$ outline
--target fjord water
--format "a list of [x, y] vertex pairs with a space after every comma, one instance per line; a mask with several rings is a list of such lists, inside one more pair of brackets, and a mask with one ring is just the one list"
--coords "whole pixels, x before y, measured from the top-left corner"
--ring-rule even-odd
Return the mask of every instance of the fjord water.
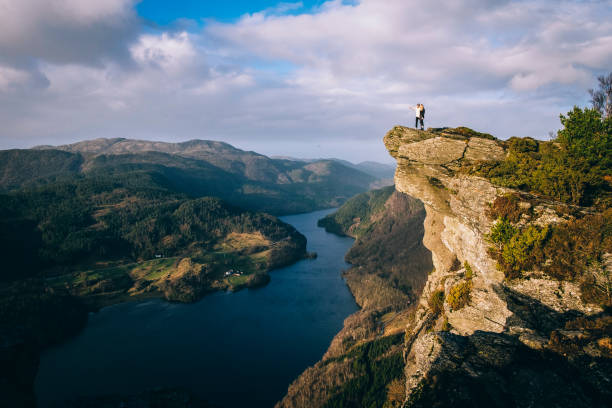
[[341, 270], [348, 268], [343, 257], [352, 244], [352, 239], [335, 236], [316, 226], [316, 221], [333, 210], [326, 210], [280, 218], [294, 226], [308, 238], [308, 251], [316, 251], [319, 256], [271, 272], [271, 282], [263, 288], [232, 293], [214, 293], [193, 304], [175, 304], [160, 300], [126, 303], [110, 306], [90, 315], [86, 328], [75, 338], [42, 354], [35, 386], [40, 408], [61, 406], [61, 401], [81, 395], [132, 394], [158, 387], [184, 387], [212, 403], [222, 407], [272, 407], [286, 392], [288, 385], [306, 368], [320, 359], [347, 316], [356, 311], [357, 307], [341, 276]]

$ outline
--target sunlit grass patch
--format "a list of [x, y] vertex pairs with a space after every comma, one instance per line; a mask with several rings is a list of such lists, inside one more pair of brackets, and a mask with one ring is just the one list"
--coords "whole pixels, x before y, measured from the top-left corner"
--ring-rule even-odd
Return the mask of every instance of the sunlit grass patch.
[[130, 275], [135, 278], [152, 281], [159, 280], [172, 272], [172, 270], [176, 268], [178, 258], [174, 257], [164, 258], [147, 261], [141, 263], [131, 270]]

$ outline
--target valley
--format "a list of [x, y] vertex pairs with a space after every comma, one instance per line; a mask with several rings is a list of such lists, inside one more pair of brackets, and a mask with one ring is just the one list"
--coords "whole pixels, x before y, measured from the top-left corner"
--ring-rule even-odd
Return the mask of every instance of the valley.
[[303, 259], [293, 264], [270, 272], [270, 284], [256, 289], [233, 292], [216, 291], [193, 303], [166, 302], [158, 299], [131, 301], [105, 307], [89, 316], [86, 326], [73, 338], [43, 352], [35, 384], [38, 407], [71, 406], [103, 407], [110, 402], [148, 400], [153, 404], [187, 401], [194, 405], [199, 401], [206, 406], [236, 407], [241, 406], [270, 407], [285, 394], [288, 384], [307, 367], [319, 359], [336, 333], [341, 329], [343, 320], [358, 308], [341, 275], [341, 270], [348, 266], [342, 259], [354, 240], [327, 233], [316, 225], [316, 221], [331, 211], [324, 211], [283, 217], [283, 221], [300, 230], [308, 239], [308, 250], [319, 254], [316, 259]]
[[221, 142], [196, 141], [174, 144], [112, 139], [102, 139], [63, 147], [0, 151], [0, 254], [5, 261], [0, 280], [0, 328], [5, 344], [0, 353], [6, 363], [0, 373], [0, 386], [10, 402], [34, 406], [32, 385], [40, 352], [73, 336], [86, 324], [88, 313], [113, 304], [159, 298], [174, 302], [193, 302], [212, 292], [260, 287], [270, 282], [269, 271], [315, 255], [306, 253], [306, 238], [294, 228], [262, 210], [278, 214], [307, 211], [337, 205], [356, 192], [367, 190], [378, 178], [332, 160], [305, 162], [271, 159], [253, 152], [244, 152]]
[[358, 406], [395, 407], [605, 407], [609, 405], [611, 372], [610, 257], [612, 246], [610, 207], [610, 119], [592, 121], [592, 133], [581, 133], [585, 117], [598, 117], [597, 111], [576, 109], [561, 120], [565, 126], [554, 143], [514, 137], [505, 142], [467, 128], [443, 128], [420, 131], [397, 125], [385, 135], [384, 144], [398, 162], [395, 189], [372, 191], [355, 197], [319, 223], [330, 231], [358, 238], [345, 258], [354, 265], [344, 276], [362, 310], [349, 317], [322, 359], [298, 377], [277, 407], [335, 407]]
[[[303, 214], [331, 234], [355, 240], [341, 252], [325, 255], [324, 262], [344, 257], [348, 264], [334, 286], [331, 299], [342, 286], [359, 308], [344, 308], [346, 318], [319, 344], [318, 354], [282, 381], [293, 379], [284, 397], [270, 397], [262, 406], [292, 407], [401, 406], [486, 406], [491, 400], [506, 406], [604, 406], [609, 394], [604, 385], [610, 371], [610, 281], [609, 162], [601, 159], [598, 148], [575, 147], [569, 128], [559, 133], [559, 142], [538, 142], [526, 137], [502, 141], [467, 128], [416, 130], [398, 126], [387, 133], [383, 142], [398, 163], [394, 187], [365, 191], [348, 199], [334, 212]], [[14, 323], [4, 350], [11, 367], [30, 367], [26, 372], [6, 371], [3, 375], [23, 388], [12, 397], [33, 403], [32, 384], [40, 351], [77, 334], [87, 323], [86, 311], [132, 300], [159, 306], [159, 297], [176, 302], [194, 302], [207, 293], [218, 291], [199, 302], [215, 302], [230, 291], [267, 284], [269, 270], [299, 261], [303, 274], [314, 256], [306, 251], [306, 237], [276, 217], [230, 204], [218, 198], [194, 196], [154, 171], [118, 166], [120, 170], [29, 182], [4, 193], [4, 229], [25, 238], [29, 246], [11, 249], [11, 240], [2, 248], [22, 256], [18, 277], [6, 276], [3, 314]], [[196, 397], [228, 404], [211, 390]], [[307, 318], [317, 320], [318, 286], [309, 301], [316, 311]], [[65, 360], [82, 361], [88, 353], [75, 357], [58, 357], [49, 368]], [[265, 365], [278, 360], [258, 348], [254, 353], [266, 358]], [[263, 290], [237, 292], [237, 297], [271, 293]], [[255, 314], [265, 310], [241, 305], [236, 320], [247, 308]], [[609, 148], [605, 138], [585, 141]], [[257, 329], [248, 325], [241, 339]], [[97, 397], [84, 397], [95, 407]], [[56, 350], [72, 353], [66, 344]], [[281, 296], [295, 297], [297, 292], [285, 292]], [[223, 297], [223, 310], [231, 310]], [[596, 164], [585, 168], [585, 160]], [[142, 389], [157, 385], [150, 381]]]

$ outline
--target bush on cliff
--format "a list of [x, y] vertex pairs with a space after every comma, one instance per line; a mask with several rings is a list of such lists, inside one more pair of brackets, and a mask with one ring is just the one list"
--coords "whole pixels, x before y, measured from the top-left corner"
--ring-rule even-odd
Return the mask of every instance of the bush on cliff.
[[435, 290], [430, 296], [428, 300], [428, 305], [432, 312], [437, 315], [443, 312], [444, 308], [444, 290]]
[[522, 277], [523, 273], [535, 269], [541, 270], [554, 279], [580, 282], [584, 300], [606, 305], [612, 305], [612, 280], [605, 266], [605, 255], [612, 252], [612, 207], [600, 213], [590, 214], [578, 219], [574, 219], [562, 224], [543, 227], [532, 225], [520, 228], [504, 218], [499, 218], [492, 229], [489, 238], [495, 247], [491, 249], [491, 254], [498, 262], [498, 266], [509, 279]]
[[542, 259], [541, 253], [543, 244], [547, 237], [548, 233], [548, 228], [541, 228], [537, 226], [531, 225], [523, 230], [513, 235], [511, 239], [505, 244], [501, 252], [500, 262], [507, 277], [511, 278], [520, 277], [521, 273], [529, 270]]
[[506, 244], [518, 233], [518, 229], [509, 221], [505, 218], [500, 217], [493, 226], [490, 233], [488, 237], [493, 243], [497, 245], [498, 250], [501, 252]]
[[446, 298], [446, 301], [449, 305], [451, 311], [456, 311], [462, 309], [470, 303], [472, 286], [473, 270], [467, 261], [464, 262], [465, 276], [465, 280], [458, 283], [451, 288]]
[[498, 268], [504, 272], [506, 277], [510, 279], [518, 278], [522, 277], [523, 273], [531, 270], [542, 262], [543, 258], [543, 247], [546, 239], [549, 233], [549, 229], [531, 225], [522, 229], [516, 227], [506, 219], [501, 218], [497, 220], [488, 237], [497, 247], [491, 250], [491, 254], [498, 262]]
[[[465, 280], [458, 283], [448, 290], [448, 296], [446, 296], [446, 302], [452, 311], [460, 310], [467, 306], [472, 301], [472, 279], [474, 276], [474, 272], [469, 264], [466, 260], [463, 264], [463, 268], [465, 269]], [[444, 326], [448, 325], [448, 319], [445, 319]]]
[[512, 138], [508, 140], [508, 154], [505, 160], [486, 164], [479, 164], [479, 168], [471, 168], [475, 173], [490, 179], [493, 183], [546, 196], [567, 203], [578, 205], [597, 205], [601, 207], [608, 207], [612, 200], [612, 118], [602, 119], [600, 113], [592, 109], [581, 109], [576, 107], [566, 115], [561, 115], [561, 122], [564, 128], [559, 131], [556, 139], [548, 142], [537, 141], [531, 138]]
[[471, 296], [472, 282], [468, 280], [459, 283], [453, 286], [450, 290], [446, 300], [450, 307], [451, 311], [455, 311], [459, 310], [468, 305], [471, 300]]
[[526, 208], [521, 207], [520, 202], [520, 196], [517, 194], [505, 194], [505, 195], [497, 197], [486, 212], [490, 219], [496, 219], [501, 218], [513, 223], [520, 221], [522, 215], [530, 211]]

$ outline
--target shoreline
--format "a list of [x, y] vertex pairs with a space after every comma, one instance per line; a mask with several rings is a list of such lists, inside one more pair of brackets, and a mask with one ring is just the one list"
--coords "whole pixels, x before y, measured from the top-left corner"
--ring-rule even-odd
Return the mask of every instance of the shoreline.
[[[323, 234], [327, 235], [322, 228], [316, 227], [316, 222], [319, 218], [325, 214], [325, 212], [323, 213], [315, 212], [315, 214], [309, 218], [305, 219], [301, 217], [295, 219], [296, 223], [295, 224], [291, 218], [287, 219], [283, 219], [285, 222], [290, 224], [296, 228], [300, 231], [303, 231], [307, 234], [309, 242], [313, 242], [314, 244], [311, 248], [309, 244], [308, 252], [305, 251], [301, 256], [292, 258], [290, 264], [293, 271], [299, 271], [299, 276], [303, 276], [304, 271], [308, 274], [305, 277], [307, 280], [311, 273], [306, 271], [312, 270], [309, 262], [307, 262], [301, 266], [296, 269], [293, 269], [293, 265], [297, 264], [301, 264], [299, 261], [313, 258], [312, 251], [321, 251], [324, 246], [327, 248], [326, 244], [319, 238], [319, 234], [323, 233]], [[97, 299], [95, 303], [99, 304], [98, 311], [103, 307], [105, 308], [113, 305], [124, 304], [127, 302], [131, 303], [135, 303], [146, 302], [150, 300], [154, 300], [156, 302], [161, 302], [165, 303], [169, 301], [163, 298], [163, 294], [150, 292], [149, 293], [145, 293], [138, 296], [126, 296], [122, 298], [105, 299], [106, 304], [102, 305], [100, 303]], [[343, 263], [343, 255], [345, 254], [352, 242], [352, 239], [351, 242], [347, 242], [344, 244], [333, 244], [336, 245], [342, 245], [343, 249], [341, 255], [339, 252], [337, 255], [335, 249], [333, 252], [327, 251], [320, 252], [323, 254], [328, 254], [321, 258], [325, 262], [321, 265], [333, 265], [329, 263], [331, 259], [335, 260], [334, 264]], [[338, 279], [338, 284], [342, 285], [342, 292], [346, 291], [346, 295], [342, 295], [349, 298], [352, 305], [355, 305], [354, 298], [352, 293], [346, 284], [346, 281], [343, 279], [339, 279], [339, 276], [334, 273], [330, 273], [334, 276], [334, 280]], [[217, 286], [213, 290], [209, 290], [195, 300], [200, 301], [208, 297], [207, 295], [223, 291], [228, 292], [227, 286], [221, 287]], [[332, 333], [327, 334], [329, 340], [325, 339], [325, 345], [320, 354], [318, 352], [312, 361], [312, 362], [316, 361], [326, 350], [330, 340], [333, 336], [337, 334], [337, 329], [334, 329]], [[274, 276], [281, 276], [282, 268], [287, 266], [287, 261], [266, 271], [266, 274], [269, 274], [271, 277], [272, 272], [279, 270], [279, 274]], [[341, 319], [337, 322], [338, 326], [337, 327], [341, 328], [343, 323], [344, 317], [352, 313], [352, 311], [358, 306], [353, 306], [352, 310], [349, 310], [347, 314], [341, 314]], [[243, 300], [237, 300], [238, 304], [242, 304], [246, 298], [262, 298], [261, 295], [249, 295], [247, 296], [240, 296]], [[280, 386], [285, 390], [289, 383], [295, 378], [293, 374], [287, 378], [286, 382]], [[281, 391], [281, 393], [277, 396], [275, 391], [274, 400], [268, 405], [272, 406], [276, 402], [276, 398], [281, 398], [285, 391]], [[299, 367], [298, 372], [296, 372], [295, 376], [299, 375], [300, 372], [310, 364], [313, 364], [309, 361], [306, 365]], [[287, 282], [293, 282], [293, 277], [295, 272], [288, 272], [291, 276]], [[317, 296], [316, 293], [309, 293], [311, 292], [306, 292], [306, 296], [309, 298], [313, 296]], [[214, 304], [219, 304], [219, 301], [211, 301], [204, 303], [209, 305]], [[332, 271], [332, 266], [327, 266], [321, 271]], [[221, 301], [221, 304], [229, 304], [226, 302], [232, 302], [229, 298], [225, 298], [226, 300]], [[279, 286], [274, 284], [274, 288], [271, 293], [277, 292]], [[291, 290], [297, 290], [301, 292], [300, 286], [297, 287], [291, 286]], [[293, 365], [297, 364], [301, 359], [296, 357], [296, 361]], [[174, 302], [170, 301], [169, 303], [176, 303], [178, 304], [186, 302]], [[320, 231], [315, 233], [316, 235], [313, 236], [313, 230]], [[316, 267], [313, 271], [320, 270], [322, 269]], [[332, 242], [336, 242], [336, 238], [332, 238]], [[283, 283], [282, 286], [286, 288], [286, 284]], [[291, 310], [291, 308], [287, 309], [283, 308], [283, 310]], [[182, 312], [174, 312], [176, 313], [180, 313], [182, 317]], [[297, 221], [301, 218], [304, 221]], [[281, 279], [280, 282], [284, 282], [284, 279]], [[238, 290], [239, 290], [245, 287], [239, 287]], [[315, 276], [319, 276], [316, 272], [315, 272]], [[234, 309], [233, 306], [229, 311]], [[329, 255], [334, 254], [334, 257]], [[222, 313], [223, 316], [227, 313]], [[48, 374], [48, 369], [45, 369]], [[338, 285], [335, 283], [334, 287]], [[341, 270], [339, 267], [338, 272]], [[202, 311], [201, 307], [198, 308]], [[195, 309], [188, 309], [191, 310], [197, 310]], [[259, 302], [255, 303], [259, 305]], [[285, 314], [283, 311], [281, 314]], [[320, 345], [316, 347], [322, 347]], [[139, 361], [138, 359], [133, 361]], [[137, 365], [141, 365], [138, 362]], [[320, 284], [315, 284], [320, 286]], [[324, 301], [327, 303], [329, 301]], [[206, 355], [207, 353], [202, 354]], [[330, 296], [324, 297], [326, 298]]]

